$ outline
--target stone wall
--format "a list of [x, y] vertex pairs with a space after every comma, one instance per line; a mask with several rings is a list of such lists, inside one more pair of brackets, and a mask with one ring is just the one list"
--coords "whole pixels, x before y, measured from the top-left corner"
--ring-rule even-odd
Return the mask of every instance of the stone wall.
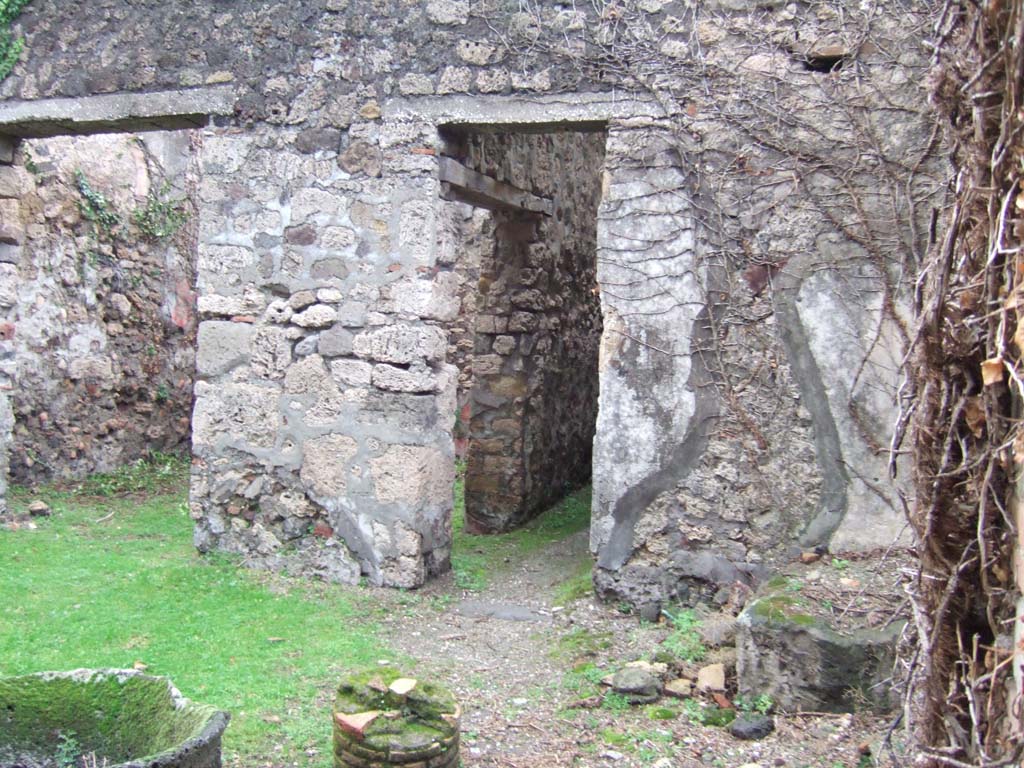
[[458, 371], [456, 420], [453, 430], [456, 454], [459, 459], [465, 460], [468, 454], [474, 378], [473, 368], [480, 268], [484, 259], [493, 258], [494, 248], [494, 219], [489, 210], [457, 202], [444, 202], [440, 212], [441, 241], [438, 259], [439, 263], [452, 265], [459, 288], [457, 297], [459, 304], [458, 316], [448, 325], [449, 339], [448, 359]]
[[336, 139], [311, 146], [297, 130], [216, 131], [204, 141], [198, 289], [200, 322], [193, 438], [195, 458], [191, 500], [198, 548], [244, 552], [251, 562], [352, 583], [363, 573], [375, 584], [410, 587], [448, 566], [454, 464], [452, 430], [455, 414], [456, 370], [445, 363], [449, 340], [442, 326], [459, 316], [458, 281], [449, 264], [438, 264], [438, 186], [433, 145], [437, 135], [431, 126], [384, 126], [371, 114], [349, 130], [352, 143], [344, 151]]
[[188, 445], [195, 332], [193, 287], [195, 215], [186, 199], [194, 182], [190, 134], [119, 135], [76, 139], [60, 138], [24, 142], [22, 167], [0, 167], [0, 204], [3, 214], [0, 253], [0, 314], [4, 351], [0, 366], [0, 388], [9, 389], [16, 421], [11, 449], [10, 472], [20, 482], [77, 477], [97, 471], [110, 471], [153, 450], [176, 450]]
[[13, 413], [10, 407], [7, 391], [0, 391], [0, 515], [4, 515], [7, 510], [6, 496], [8, 484], [9, 456], [11, 438], [14, 422]]
[[[691, 171], [677, 163], [677, 140], [668, 125], [611, 130], [606, 167], [611, 182], [600, 211], [598, 280], [601, 285], [605, 328], [601, 352], [601, 395], [595, 447], [594, 504], [590, 543], [599, 560], [595, 580], [601, 594], [634, 603], [705, 599], [736, 582], [753, 583], [804, 548], [827, 545], [835, 552], [865, 551], [892, 546], [904, 528], [893, 487], [886, 482], [885, 452], [868, 448], [886, 444], [900, 353], [897, 319], [885, 318], [880, 306], [884, 284], [858, 249], [823, 232], [822, 222], [806, 221], [808, 229], [792, 228], [797, 212], [784, 213], [775, 206], [757, 224], [765, 235], [778, 224], [777, 238], [807, 237], [812, 226], [819, 231], [773, 280], [770, 293], [749, 281], [750, 270], [736, 271], [710, 249], [707, 222], [696, 217], [691, 199], [678, 191], [696, 184]], [[864, 424], [852, 424], [856, 413], [867, 414]]]
[[[807, 546], [860, 552], [902, 541], [901, 486], [891, 480], [888, 452], [908, 324], [913, 272], [930, 237], [945, 175], [922, 87], [929, 59], [922, 41], [936, 12], [930, 3], [771, 3], [628, 1], [599, 13], [542, 2], [528, 6], [449, 0], [355, 2], [329, 0], [268, 6], [249, 0], [194, 5], [95, 0], [70, 5], [36, 0], [21, 18], [29, 58], [0, 88], [0, 97], [22, 99], [225, 84], [235, 93], [235, 114], [205, 132], [199, 196], [199, 328], [192, 497], [198, 546], [244, 552], [249, 563], [410, 587], [447, 566], [457, 374], [445, 355], [465, 341], [467, 281], [451, 258], [449, 225], [438, 201], [439, 126], [495, 124], [608, 131], [596, 240], [602, 326], [591, 539], [600, 594], [637, 603], [702, 597], [758, 575]], [[474, 347], [473, 370], [509, 332], [480, 329], [492, 342]], [[532, 236], [516, 241], [506, 230], [498, 239], [528, 255]]]
[[597, 352], [601, 323], [596, 280], [596, 227], [605, 137], [603, 133], [519, 133], [473, 132], [463, 136], [463, 146], [457, 150], [451, 141], [445, 151], [456, 152], [475, 170], [554, 202], [554, 216], [496, 212], [495, 246], [482, 262], [477, 286], [470, 437], [466, 482], [466, 519], [469, 530], [495, 532], [517, 526], [590, 478], [593, 433], [597, 412]]

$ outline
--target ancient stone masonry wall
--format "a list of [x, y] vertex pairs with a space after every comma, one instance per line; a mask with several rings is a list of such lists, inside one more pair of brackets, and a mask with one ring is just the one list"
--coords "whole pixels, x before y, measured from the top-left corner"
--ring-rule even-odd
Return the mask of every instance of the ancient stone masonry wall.
[[[412, 587], [447, 566], [457, 377], [452, 361], [472, 362], [462, 385], [509, 384], [495, 405], [512, 408], [508, 425], [484, 421], [491, 440], [503, 426], [523, 428], [492, 444], [487, 461], [523, 456], [503, 466], [531, 503], [564, 479], [543, 474], [559, 441], [569, 441], [582, 474], [583, 419], [544, 418], [544, 408], [575, 408], [560, 390], [570, 369], [583, 397], [591, 367], [565, 363], [591, 355], [584, 327], [597, 327], [584, 295], [592, 280], [567, 281], [570, 264], [527, 277], [459, 266], [456, 224], [438, 201], [438, 126], [528, 123], [609, 129], [596, 236], [601, 331], [592, 536], [600, 594], [637, 603], [709, 595], [807, 547], [860, 551], [892, 545], [902, 529], [900, 481], [891, 482], [888, 451], [908, 330], [910, 279], [930, 236], [945, 173], [922, 87], [937, 2], [768, 2], [627, 0], [611, 5], [410, 0], [195, 3], [34, 0], [20, 19], [29, 57], [0, 87], [0, 98], [21, 99], [224, 84], [235, 93], [235, 113], [204, 135], [199, 224], [199, 327], [192, 498], [198, 546], [242, 552], [249, 562], [353, 581], [362, 573], [375, 583]], [[475, 146], [480, 166], [532, 187], [540, 179], [592, 179], [601, 165], [595, 141], [537, 165], [537, 180], [514, 166], [517, 149], [483, 136]], [[510, 258], [556, 263], [546, 241], [500, 215], [495, 236]], [[559, 318], [561, 332], [512, 329], [479, 301], [542, 302], [508, 309], [548, 321]], [[473, 348], [467, 332], [475, 312]]]
[[[0, 387], [8, 390], [16, 419], [9, 463], [12, 476], [22, 482], [82, 476], [95, 471], [109, 471], [155, 450], [176, 450], [188, 446], [194, 352], [194, 214], [184, 200], [194, 179], [189, 133], [120, 135], [82, 139], [51, 139], [26, 142], [22, 149], [23, 165], [0, 167], [0, 314], [3, 353], [0, 362]], [[137, 217], [148, 209], [145, 222]]]
[[928, 217], [941, 202], [942, 164], [928, 161], [932, 125], [919, 107], [924, 97], [910, 71], [922, 72], [928, 60], [904, 51], [898, 63], [856, 42], [859, 29], [876, 43], [903, 39], [897, 15], [854, 18], [827, 7], [777, 6], [735, 15], [714, 4], [694, 22], [702, 53], [675, 39], [652, 43], [618, 40], [638, 57], [693, 58], [706, 88], [685, 89], [686, 72], [658, 94], [678, 107], [674, 120], [612, 131], [607, 162], [611, 183], [601, 211], [599, 267], [605, 318], [592, 544], [599, 557], [595, 581], [601, 594], [638, 603], [712, 596], [716, 588], [755, 579], [803, 547], [826, 546], [836, 553], [890, 547], [905, 529], [897, 485], [890, 481], [887, 452], [910, 313], [906, 274], [927, 243]]
[[554, 216], [496, 212], [495, 246], [481, 264], [478, 288], [469, 455], [466, 480], [466, 520], [471, 530], [500, 532], [520, 524], [589, 478], [597, 400], [597, 352], [601, 322], [596, 287], [596, 218], [605, 141], [604, 133], [470, 133], [462, 150], [469, 167], [554, 202]]
[[458, 279], [449, 266], [438, 265], [438, 187], [432, 126], [383, 125], [372, 114], [349, 132], [360, 153], [342, 151], [334, 141], [310, 147], [296, 131], [214, 131], [204, 142], [198, 310], [201, 314], [193, 440], [195, 456], [192, 501], [197, 546], [245, 553], [251, 562], [353, 583], [363, 572], [373, 583], [410, 587], [448, 566], [454, 461], [451, 434], [455, 413], [455, 369], [445, 363], [449, 339], [440, 325], [458, 317]]
[[[692, 220], [692, 208], [678, 190], [695, 187], [699, 181], [678, 164], [678, 136], [655, 127], [649, 131], [613, 131], [607, 163], [612, 182], [601, 211], [599, 265], [605, 324], [601, 369], [601, 398], [595, 452], [595, 494], [591, 546], [599, 556], [595, 580], [600, 594], [635, 603], [704, 599], [736, 582], [755, 582], [802, 547], [825, 546], [838, 553], [892, 546], [904, 527], [884, 459], [901, 354], [901, 316], [887, 300], [886, 280], [859, 246], [837, 236], [792, 189], [766, 205], [750, 225], [784, 255], [782, 269], [725, 258], [715, 243], [722, 234]], [[781, 178], [768, 188], [778, 195], [788, 182]]]
[[477, 307], [479, 302], [478, 288], [481, 263], [486, 259], [492, 259], [495, 247], [494, 234], [494, 221], [490, 211], [457, 202], [443, 202], [440, 210], [441, 234], [438, 262], [452, 266], [459, 288], [458, 298], [459, 310], [458, 317], [449, 324], [449, 345], [448, 360], [458, 371], [456, 420], [453, 430], [457, 457], [464, 460], [468, 453], [474, 375], [473, 369]]
[[577, 74], [544, 69], [528, 74], [509, 67], [505, 49], [490, 33], [492, 21], [508, 14], [504, 2], [472, 2], [465, 0], [309, 0], [299, 3], [268, 3], [263, 0], [232, 0], [181, 5], [157, 0], [78, 0], [33, 0], [19, 19], [17, 28], [25, 37], [27, 54], [8, 79], [0, 83], [0, 99], [34, 99], [163, 90], [229, 83], [237, 89], [237, 112], [240, 122], [339, 130], [360, 119], [359, 111], [368, 98], [473, 92], [484, 94], [547, 91], [562, 82], [575, 82]]

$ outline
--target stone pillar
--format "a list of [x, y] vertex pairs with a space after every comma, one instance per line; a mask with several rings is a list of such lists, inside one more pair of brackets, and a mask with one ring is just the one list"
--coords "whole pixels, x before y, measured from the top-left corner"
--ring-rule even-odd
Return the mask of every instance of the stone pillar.
[[594, 449], [594, 488], [590, 547], [598, 556], [598, 581], [622, 568], [641, 544], [644, 526], [652, 524], [646, 508], [692, 466], [703, 449], [715, 405], [701, 357], [692, 353], [708, 323], [702, 314], [708, 273], [698, 262], [688, 191], [689, 181], [672, 148], [673, 139], [652, 128], [609, 127], [604, 196], [598, 219], [598, 272], [604, 324], [600, 353], [600, 401]]
[[474, 374], [465, 491], [467, 529], [473, 532], [494, 532], [508, 530], [523, 522], [529, 515], [526, 496], [528, 468], [524, 448], [524, 424], [528, 391], [528, 379], [523, 350], [535, 346], [536, 318], [530, 313], [520, 312], [513, 318], [510, 295], [521, 271], [530, 270], [530, 243], [538, 237], [539, 222], [532, 216], [496, 214], [495, 250], [485, 261], [478, 287], [482, 306], [475, 323], [473, 370]]
[[438, 267], [436, 130], [425, 123], [379, 123], [379, 110], [365, 110], [368, 117], [344, 133], [329, 128], [306, 131], [268, 128], [256, 133], [209, 131], [203, 147], [198, 298], [200, 316], [193, 440], [195, 457], [191, 496], [197, 547], [243, 553], [248, 563], [352, 583], [364, 574], [373, 584], [413, 588], [449, 565], [453, 480], [454, 371], [445, 362], [449, 339], [438, 323], [456, 318], [458, 306], [452, 272]]
[[[27, 172], [21, 168], [4, 164], [3, 149], [3, 137], [0, 137], [0, 514], [5, 513], [14, 420], [8, 394], [14, 387], [16, 368], [14, 338], [16, 327], [9, 315], [17, 301], [20, 264], [24, 234], [19, 199], [25, 189]], [[13, 161], [13, 142], [11, 146]]]

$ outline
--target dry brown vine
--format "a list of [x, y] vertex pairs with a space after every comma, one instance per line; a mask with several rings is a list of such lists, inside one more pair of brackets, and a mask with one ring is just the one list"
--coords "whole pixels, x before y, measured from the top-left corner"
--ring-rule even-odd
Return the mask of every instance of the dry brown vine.
[[1015, 596], [1011, 559], [1016, 524], [1012, 516], [1015, 478], [1024, 459], [1024, 433], [1020, 428], [1020, 403], [1024, 401], [1021, 361], [1024, 344], [1024, 260], [1021, 250], [1024, 207], [1021, 180], [1024, 163], [1024, 13], [1019, 2], [994, 1], [983, 6], [946, 4], [941, 17], [947, 26], [936, 61], [934, 98], [947, 119], [956, 167], [955, 199], [944, 238], [931, 250], [921, 272], [923, 308], [913, 351], [913, 389], [912, 414], [916, 501], [911, 518], [921, 540], [921, 571], [915, 594], [923, 668], [913, 700], [918, 710], [921, 740], [933, 765], [1016, 766], [1024, 748], [1010, 733], [1021, 724], [1021, 712], [1009, 710], [1012, 686], [1013, 633]]

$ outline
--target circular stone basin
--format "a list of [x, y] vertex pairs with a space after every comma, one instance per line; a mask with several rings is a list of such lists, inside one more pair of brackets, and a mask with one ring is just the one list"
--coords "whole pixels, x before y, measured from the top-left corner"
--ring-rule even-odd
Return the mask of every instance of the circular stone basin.
[[47, 672], [17, 677], [0, 678], [0, 768], [136, 768], [218, 768], [221, 764], [221, 736], [228, 722], [229, 714], [185, 699], [166, 678], [145, 675], [133, 670], [81, 670], [66, 672]]
[[341, 683], [338, 689], [333, 712], [334, 752], [334, 768], [384, 768], [414, 764], [419, 768], [446, 768], [459, 764], [459, 725], [461, 709], [452, 694], [439, 685], [404, 677], [394, 669], [368, 671], [349, 678]]

